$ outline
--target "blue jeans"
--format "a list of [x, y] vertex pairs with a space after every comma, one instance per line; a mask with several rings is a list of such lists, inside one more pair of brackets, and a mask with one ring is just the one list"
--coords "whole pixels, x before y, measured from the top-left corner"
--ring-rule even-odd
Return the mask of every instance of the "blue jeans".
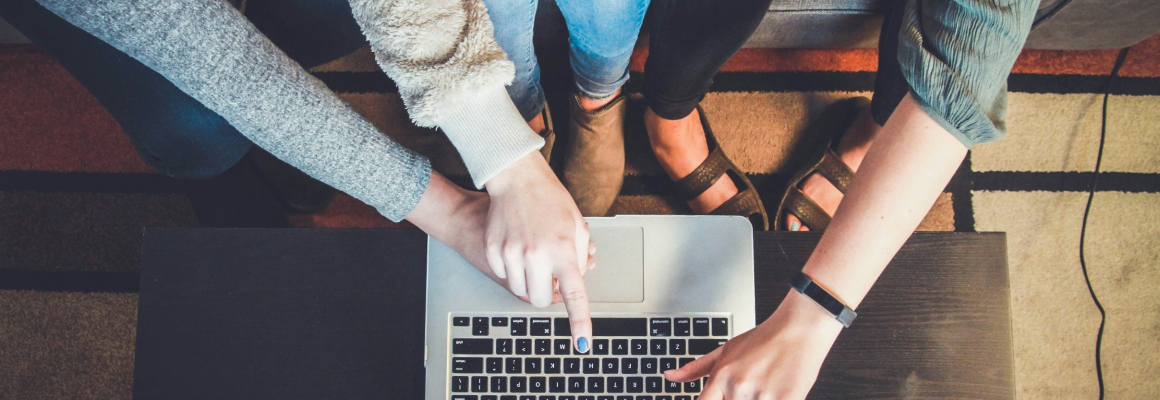
[[[238, 162], [251, 149], [252, 143], [221, 117], [184, 93], [162, 76], [111, 46], [68, 23], [31, 0], [0, 0], [0, 15], [60, 64], [92, 94], [121, 126], [144, 161], [168, 176], [186, 179], [199, 179], [217, 176]], [[299, 0], [293, 1], [249, 0], [247, 9], [251, 22], [292, 58], [308, 68], [342, 56], [364, 46], [366, 41], [353, 18], [348, 3], [343, 0]]]
[[[628, 79], [629, 61], [650, 0], [556, 0], [566, 21], [569, 34], [570, 56], [577, 93], [591, 99], [604, 99], [614, 94]], [[515, 64], [515, 77], [508, 89], [509, 95], [526, 120], [531, 120], [543, 110], [545, 99], [540, 82], [540, 72], [533, 46], [533, 30], [538, 0], [484, 0], [494, 27], [496, 41]]]

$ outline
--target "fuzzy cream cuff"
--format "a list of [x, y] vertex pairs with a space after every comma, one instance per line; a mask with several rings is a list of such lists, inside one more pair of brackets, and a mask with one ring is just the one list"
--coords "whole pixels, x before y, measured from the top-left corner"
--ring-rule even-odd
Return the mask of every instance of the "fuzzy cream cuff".
[[498, 85], [480, 90], [472, 96], [468, 96], [456, 107], [441, 114], [435, 122], [444, 131], [460, 154], [477, 188], [482, 188], [487, 181], [519, 159], [541, 148], [546, 143], [525, 122], [503, 86]]

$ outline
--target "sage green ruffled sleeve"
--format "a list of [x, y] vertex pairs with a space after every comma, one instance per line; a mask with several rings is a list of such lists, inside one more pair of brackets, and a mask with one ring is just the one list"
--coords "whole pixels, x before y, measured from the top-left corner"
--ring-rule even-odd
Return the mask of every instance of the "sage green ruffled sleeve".
[[1027, 38], [1038, 4], [1038, 0], [906, 0], [899, 38], [898, 60], [904, 77], [910, 85], [912, 97], [927, 114], [969, 148], [976, 144], [998, 140], [1005, 136], [1007, 78]]

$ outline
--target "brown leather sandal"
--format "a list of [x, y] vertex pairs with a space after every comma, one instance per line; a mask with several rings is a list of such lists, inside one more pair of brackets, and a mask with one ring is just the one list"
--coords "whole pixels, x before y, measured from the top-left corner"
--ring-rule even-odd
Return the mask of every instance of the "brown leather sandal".
[[809, 230], [820, 232], [826, 229], [832, 217], [802, 191], [799, 185], [814, 172], [818, 172], [844, 194], [854, 175], [853, 170], [843, 162], [834, 149], [842, 136], [863, 109], [869, 107], [871, 101], [863, 96], [840, 101], [830, 106], [817, 121], [820, 126], [810, 128], [830, 137], [823, 146], [816, 150], [806, 165], [791, 177], [783, 194], [776, 212], [774, 226], [776, 230], [788, 229], [785, 225], [786, 215], [791, 213], [798, 217]]
[[677, 196], [685, 201], [690, 201], [708, 189], [723, 176], [729, 177], [738, 188], [738, 193], [709, 213], [709, 215], [738, 215], [748, 217], [756, 230], [764, 231], [769, 229], [768, 217], [757, 190], [744, 174], [723, 152], [713, 134], [704, 111], [698, 106], [697, 108], [709, 148], [709, 155], [693, 172], [674, 182], [672, 187]]

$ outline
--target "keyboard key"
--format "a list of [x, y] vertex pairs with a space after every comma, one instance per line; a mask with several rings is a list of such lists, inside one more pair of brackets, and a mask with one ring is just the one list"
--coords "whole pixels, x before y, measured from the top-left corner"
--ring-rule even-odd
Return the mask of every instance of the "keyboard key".
[[475, 395], [454, 395], [450, 398], [453, 400], [476, 400], [479, 398]]
[[592, 347], [592, 354], [597, 355], [609, 355], [609, 339], [594, 339]]
[[469, 378], [466, 376], [452, 376], [452, 392], [462, 393], [464, 392], [468, 392]]
[[602, 368], [600, 373], [607, 375], [614, 374], [618, 374], [619, 367], [620, 361], [616, 358], [604, 358], [601, 362]]
[[644, 389], [643, 377], [626, 377], [626, 393], [643, 393]]
[[512, 354], [512, 346], [513, 342], [512, 339], [496, 339], [496, 354], [507, 355]]
[[528, 384], [530, 393], [545, 393], [547, 389], [546, 377], [530, 377]]
[[687, 347], [689, 355], [704, 355], [711, 352], [725, 343], [727, 339], [689, 339]]
[[652, 339], [650, 342], [650, 355], [666, 355], [667, 349], [667, 343], [665, 339]]
[[453, 317], [453, 326], [470, 326], [470, 318], [468, 317]]
[[682, 387], [682, 383], [678, 382], [670, 381], [666, 379], [665, 382], [665, 393], [681, 393]]
[[669, 355], [686, 355], [685, 339], [669, 339]]
[[549, 391], [552, 393], [564, 393], [566, 390], [566, 381], [564, 377], [549, 377]]
[[490, 378], [491, 382], [491, 393], [502, 393], [507, 392], [507, 377], [501, 376], [494, 376]]
[[624, 377], [608, 377], [606, 384], [606, 390], [610, 393], [624, 393]]
[[480, 395], [480, 400], [498, 400], [498, 396], [494, 395], [482, 395], [481, 397]]
[[500, 400], [517, 400], [517, 396], [513, 395], [502, 395], [504, 396], [500, 396]]
[[710, 329], [709, 328], [710, 321], [709, 318], [693, 318], [693, 332], [694, 336], [709, 336]]
[[587, 393], [604, 393], [604, 383], [605, 385], [604, 377], [587, 377]]
[[673, 396], [663, 395], [659, 395], [654, 398], [657, 400], [673, 400], [672, 397]]
[[554, 336], [560, 336], [571, 337], [570, 326], [570, 321], [566, 318], [554, 318]]
[[652, 396], [644, 395], [639, 395], [634, 398], [637, 400], [653, 400], [653, 398]]
[[663, 379], [660, 377], [645, 377], [645, 389], [647, 393], [663, 393]]
[[629, 395], [626, 395], [622, 396], [617, 396], [615, 400], [633, 400], [633, 396]]
[[496, 327], [504, 327], [508, 326], [508, 318], [506, 317], [492, 317], [491, 320], [491, 326]]
[[597, 395], [596, 400], [614, 400], [614, 396], [598, 396]]
[[554, 355], [570, 355], [570, 347], [571, 339], [555, 339], [553, 343]]
[[535, 339], [535, 354], [540, 355], [550, 355], [552, 348], [551, 339]]
[[544, 374], [559, 374], [561, 371], [561, 358], [544, 358]]
[[472, 392], [479, 393], [486, 393], [488, 388], [488, 384], [487, 377], [481, 376], [475, 376], [471, 378], [471, 382]]
[[527, 377], [521, 377], [510, 377], [509, 391], [513, 393], [527, 393]]
[[583, 369], [583, 374], [599, 374], [599, 369], [600, 361], [596, 358], [585, 358], [582, 363]]
[[576, 400], [576, 397], [574, 396], [567, 395], [563, 395], [558, 397], [558, 400]]
[[503, 367], [503, 363], [502, 358], [496, 357], [489, 357], [486, 361], [486, 373], [491, 374], [497, 374], [502, 373]]
[[612, 337], [621, 337], [644, 336], [648, 335], [647, 318], [592, 318], [593, 328], [593, 336]]
[[694, 358], [680, 358], [679, 361], [679, 367], [682, 368], [686, 366], [688, 364], [695, 360]]
[[641, 358], [640, 363], [641, 374], [657, 374], [657, 358]]
[[674, 399], [677, 400], [692, 400], [692, 396], [684, 395], [680, 396], [675, 396]]
[[532, 339], [516, 339], [516, 354], [521, 355], [528, 355], [532, 354]]
[[660, 362], [659, 372], [662, 373], [666, 371], [677, 369], [677, 360], [674, 358], [661, 358], [659, 362]]
[[639, 360], [635, 358], [622, 358], [621, 361], [621, 369], [623, 374], [636, 374], [638, 371]]
[[487, 336], [489, 333], [489, 329], [490, 325], [488, 317], [473, 317], [472, 320], [472, 334], [475, 336]]
[[527, 322], [526, 318], [511, 318], [510, 334], [513, 336], [523, 336], [527, 335]]
[[519, 400], [536, 400], [536, 396], [534, 395], [522, 395], [524, 396], [519, 396]]
[[632, 339], [630, 345], [631, 355], [648, 355], [648, 341], [645, 339]]
[[670, 318], [652, 318], [650, 321], [650, 336], [671, 336], [672, 326], [671, 327], [672, 322]]
[[699, 393], [701, 390], [700, 380], [692, 380], [694, 381], [684, 382], [684, 392], [689, 393]]
[[580, 400], [596, 400], [595, 397], [596, 396], [578, 396], [577, 399]]
[[494, 344], [492, 339], [488, 338], [466, 339], [453, 339], [452, 354], [475, 355], [488, 355], [493, 354], [493, 348]]
[[629, 355], [629, 345], [627, 339], [613, 339], [612, 342], [612, 355]]
[[505, 362], [505, 373], [512, 374], [518, 374], [522, 372], [521, 358], [507, 358]]
[[728, 336], [728, 320], [725, 318], [712, 318], [712, 332], [713, 336]]
[[674, 318], [674, 336], [691, 336], [691, 318]]
[[530, 334], [533, 336], [551, 336], [551, 328], [552, 322], [551, 318], [530, 318]]
[[568, 393], [583, 393], [586, 387], [585, 378], [581, 377], [568, 377]]
[[476, 374], [483, 373], [483, 358], [479, 357], [454, 357], [452, 360], [452, 372], [459, 374]]
[[580, 373], [580, 359], [576, 358], [563, 358], [564, 372], [566, 374], [576, 374]]
[[541, 358], [526, 358], [524, 361], [525, 374], [538, 374], [541, 372], [542, 362]]

